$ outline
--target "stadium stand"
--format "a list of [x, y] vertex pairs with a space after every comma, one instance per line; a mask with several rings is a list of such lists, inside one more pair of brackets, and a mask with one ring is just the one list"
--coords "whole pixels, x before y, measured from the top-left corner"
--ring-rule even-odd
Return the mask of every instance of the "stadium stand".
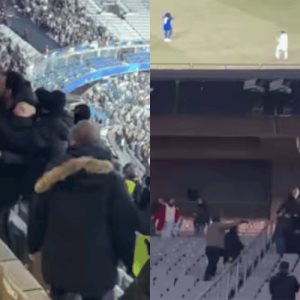
[[49, 298], [46, 293], [37, 281], [33, 277], [25, 268], [8, 247], [0, 239], [0, 296], [2, 300], [18, 299], [21, 300], [48, 300]]
[[[5, 26], [0, 24], [0, 58], [0, 70], [14, 69], [28, 76], [34, 88], [44, 87], [50, 90], [59, 89], [73, 92], [78, 88], [88, 87], [85, 92], [79, 92], [77, 97], [70, 95], [70, 99], [77, 99], [67, 104], [70, 114], [77, 103], [84, 103], [89, 105], [92, 112], [92, 121], [102, 121], [101, 133], [103, 142], [110, 150], [117, 163], [116, 168], [120, 173], [123, 166], [131, 162], [136, 166], [139, 179], [142, 183], [142, 176], [149, 175], [150, 151], [149, 134], [150, 128], [149, 119], [150, 111], [149, 84], [150, 76], [148, 71], [150, 58], [148, 41], [146, 24], [147, 20], [133, 24], [118, 15], [110, 11], [109, 5], [117, 5], [121, 11], [125, 11], [124, 5], [115, 1], [67, 1], [34, 1], [20, 0], [15, 2], [13, 7], [8, 3], [10, 14]], [[32, 278], [36, 285], [33, 290], [29, 284], [23, 292], [22, 282], [17, 280], [23, 271], [31, 276], [21, 263], [27, 263], [26, 237], [28, 233], [28, 204], [22, 201], [16, 204], [9, 214], [9, 226], [12, 237], [11, 246], [15, 254], [7, 250], [12, 257], [8, 258], [7, 267], [3, 268], [2, 276], [10, 286], [20, 290], [20, 300], [41, 300], [48, 299], [48, 295], [36, 281]], [[134, 280], [131, 271], [120, 265], [118, 269], [118, 282], [114, 289], [114, 299], [119, 299]], [[36, 31], [41, 35], [46, 35], [48, 39], [52, 39], [55, 43], [45, 44], [46, 39], [40, 39], [38, 44], [30, 44]], [[120, 145], [116, 135], [117, 127], [125, 128], [127, 124], [129, 132], [125, 130], [119, 131], [125, 142], [125, 146]], [[142, 5], [132, 13], [138, 16], [139, 10], [146, 19], [145, 5], [146, 1], [141, 1]], [[26, 18], [31, 27], [20, 31], [20, 25]], [[10, 267], [10, 260], [16, 260], [15, 255], [21, 260], [13, 264], [17, 266]], [[56, 43], [69, 48], [53, 49]], [[95, 78], [89, 75], [101, 72], [101, 76]], [[14, 27], [17, 22], [10, 22], [10, 18], [17, 20], [19, 28]], [[8, 57], [13, 57], [13, 64], [6, 61]], [[6, 254], [0, 248], [0, 264], [2, 255]], [[13, 273], [15, 267], [19, 274], [15, 277]], [[119, 114], [114, 114], [117, 107], [121, 109]], [[130, 48], [134, 50], [132, 55], [126, 51]], [[140, 72], [139, 65], [147, 65]], [[78, 24], [77, 28], [69, 25], [74, 23]], [[122, 52], [123, 46], [128, 47]], [[133, 74], [123, 75], [128, 72]], [[140, 125], [142, 130], [138, 130]]]
[[[87, 42], [91, 42], [95, 40], [99, 40], [104, 32], [103, 28], [96, 25], [92, 19], [86, 14], [85, 6], [79, 6], [78, 1], [48, 1], [41, 5], [39, 1], [17, 1], [19, 12], [26, 16], [29, 16], [32, 21], [41, 27], [46, 30], [47, 34], [62, 46], [66, 46], [79, 44]], [[72, 24], [76, 24], [76, 26], [72, 26]]]
[[[151, 252], [151, 299], [163, 299], [167, 300], [176, 299], [206, 300], [237, 299], [249, 300], [254, 298], [259, 292], [264, 282], [276, 267], [280, 259], [278, 255], [274, 253], [270, 238], [271, 225], [269, 224], [256, 236], [247, 234], [247, 230], [241, 237], [245, 248], [240, 258], [234, 264], [223, 266], [223, 262], [219, 262], [217, 275], [213, 281], [203, 281], [203, 276], [207, 263], [205, 253], [206, 242], [204, 238], [198, 237], [187, 237], [163, 239], [156, 237], [152, 237], [151, 243], [152, 247]], [[298, 257], [295, 255], [286, 256], [295, 262]], [[253, 298], [250, 297], [252, 292]]]
[[22, 50], [28, 59], [31, 59], [37, 56], [38, 56], [42, 55], [31, 45], [14, 32], [8, 27], [4, 25], [0, 25], [0, 32], [10, 38], [12, 42], [12, 45], [16, 47], [18, 45]]
[[150, 21], [148, 13], [127, 13], [126, 16], [126, 20], [132, 27], [137, 29], [140, 36], [145, 40], [149, 40], [150, 38], [150, 34], [149, 27], [148, 25]]
[[37, 51], [29, 44], [11, 30], [11, 29], [4, 25], [0, 25], [0, 36], [1, 46], [0, 44], [1, 65], [4, 69], [8, 69], [8, 68], [25, 72], [29, 65], [28, 61], [41, 55], [38, 51]]
[[[108, 27], [110, 31], [110, 33], [118, 39], [119, 39], [124, 36], [125, 40], [131, 41], [140, 40], [141, 37], [139, 35], [126, 21], [121, 19], [114, 14], [112, 13], [106, 12], [102, 12], [99, 19], [102, 25]], [[109, 25], [109, 24], [113, 24], [114, 25]]]
[[[117, 146], [120, 148], [129, 152], [131, 156], [138, 160], [138, 165], [142, 164], [147, 167], [150, 156], [150, 146], [148, 138], [150, 133], [150, 122], [149, 124], [150, 112], [149, 83], [150, 80], [149, 73], [138, 73], [108, 80], [100, 82], [94, 85], [83, 95], [83, 99], [92, 106], [96, 106], [104, 125], [107, 129], [112, 128], [112, 133]], [[126, 141], [127, 147], [124, 147]], [[122, 137], [124, 134], [124, 140]]]
[[119, 2], [122, 2], [124, 6], [126, 6], [128, 10], [128, 11], [133, 12], [148, 12], [148, 16], [149, 14], [149, 10], [147, 4], [147, 2], [149, 6], [149, 3], [148, 1], [130, 0], [126, 1], [122, 0]]

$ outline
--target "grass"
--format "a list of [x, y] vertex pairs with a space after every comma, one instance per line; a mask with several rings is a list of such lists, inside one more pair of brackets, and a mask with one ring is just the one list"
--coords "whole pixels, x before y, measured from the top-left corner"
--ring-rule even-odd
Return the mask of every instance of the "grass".
[[[165, 63], [172, 64], [181, 63], [210, 64], [300, 64], [300, 0], [294, 0], [180, 0], [151, 0], [151, 64], [158, 64]], [[279, 62], [273, 57], [276, 45], [276, 38], [282, 29], [289, 31], [289, 60], [285, 62]], [[164, 42], [162, 38], [161, 23], [162, 15], [166, 12], [171, 12], [174, 17], [174, 34], [173, 41], [169, 44]]]

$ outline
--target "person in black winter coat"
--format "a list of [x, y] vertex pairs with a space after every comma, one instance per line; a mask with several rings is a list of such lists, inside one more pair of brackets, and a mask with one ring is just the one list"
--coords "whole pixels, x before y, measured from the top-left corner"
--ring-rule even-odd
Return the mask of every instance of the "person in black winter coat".
[[119, 261], [123, 262], [129, 271], [132, 266], [134, 247], [128, 242], [128, 238], [135, 236], [138, 220], [136, 210], [131, 201], [122, 179], [114, 171], [112, 163], [105, 158], [107, 153], [97, 146], [99, 132], [88, 121], [83, 121], [73, 128], [71, 136], [71, 146], [68, 150], [66, 156], [49, 169], [37, 182], [35, 189], [38, 196], [32, 203], [30, 210], [28, 234], [29, 251], [32, 255], [38, 252], [42, 251], [42, 271], [46, 282], [51, 286], [52, 298], [55, 300], [67, 293], [74, 293], [82, 295], [82, 300], [100, 300], [108, 291], [112, 290], [117, 281], [117, 266]]
[[[31, 151], [33, 141], [33, 137], [28, 130], [24, 131], [20, 131], [20, 118], [15, 116], [14, 111], [19, 102], [27, 103], [28, 106], [34, 108], [37, 104], [37, 100], [35, 95], [32, 90], [30, 83], [23, 78], [20, 74], [13, 72], [8, 72], [0, 74], [0, 150], [3, 152], [10, 151], [20, 155]], [[15, 125], [19, 126], [18, 130], [15, 130]]]
[[288, 196], [287, 200], [281, 204], [281, 205], [277, 211], [277, 215], [280, 216], [280, 215], [283, 216], [285, 215], [290, 218], [297, 217], [295, 218], [300, 217], [300, 204], [299, 199], [300, 191], [298, 187], [294, 187], [291, 192]]
[[289, 263], [284, 261], [282, 261], [279, 267], [279, 271], [276, 275], [272, 277], [269, 283], [269, 287], [270, 293], [272, 297], [272, 300], [296, 300], [296, 294], [298, 293], [299, 289], [299, 283], [295, 276], [289, 275]]
[[22, 192], [22, 187], [24, 178], [27, 171], [34, 146], [34, 137], [32, 133], [32, 118], [19, 116], [14, 113], [19, 110], [19, 104], [24, 107], [24, 103], [26, 103], [25, 113], [28, 114], [28, 110], [34, 112], [37, 101], [29, 82], [24, 79], [21, 75], [15, 72], [6, 72], [0, 74], [0, 192], [1, 196], [0, 205], [0, 236], [6, 243], [10, 244], [8, 229], [8, 222], [9, 210], [18, 200]]
[[36, 91], [39, 101], [39, 112], [38, 119], [35, 125], [35, 128], [37, 132], [37, 142], [40, 149], [44, 149], [47, 153], [47, 161], [54, 160], [52, 159], [61, 155], [65, 152], [67, 148], [70, 131], [73, 125], [73, 118], [67, 113], [65, 109], [66, 103], [66, 95], [62, 92], [57, 90], [52, 92], [48, 92], [47, 90], [40, 89]]
[[200, 236], [204, 236], [204, 231], [205, 227], [209, 224], [209, 219], [210, 219], [209, 215], [209, 211], [207, 203], [202, 199], [199, 199], [198, 202], [197, 211], [194, 215], [194, 225], [196, 234]]
[[237, 227], [232, 227], [225, 236], [225, 240], [224, 257], [224, 261], [225, 265], [228, 262], [232, 262], [237, 258], [238, 258], [244, 248], [244, 246], [241, 241], [239, 237]]
[[299, 240], [298, 235], [293, 233], [297, 230], [299, 230], [300, 210], [300, 200], [299, 196], [300, 192], [298, 187], [294, 187], [291, 191], [286, 201], [283, 202], [277, 211], [277, 223], [274, 238], [276, 245], [278, 253], [282, 255], [283, 253], [288, 252], [295, 252], [299, 253]]
[[86, 120], [90, 120], [91, 116], [91, 111], [89, 106], [85, 104], [79, 104], [75, 107], [74, 112], [74, 124], [76, 124], [80, 122], [81, 121]]
[[49, 163], [55, 159], [60, 157], [65, 153], [68, 146], [68, 142], [71, 129], [73, 125], [73, 119], [65, 110], [66, 100], [66, 96], [63, 92], [59, 91], [50, 92], [40, 87], [36, 92], [39, 102], [37, 119], [34, 123], [33, 128], [34, 140], [35, 148], [34, 159], [28, 171], [24, 185], [24, 197], [32, 196], [34, 183], [42, 174]]
[[130, 185], [134, 186], [134, 187], [133, 191], [130, 191], [130, 187], [128, 190], [130, 194], [132, 197], [132, 199], [137, 206], [138, 204], [140, 199], [142, 188], [142, 186], [138, 177], [137, 174], [135, 166], [131, 163], [127, 163], [123, 168], [123, 172], [125, 181], [127, 186], [131, 186]]
[[149, 215], [150, 213], [150, 176], [147, 176], [145, 180], [145, 186], [142, 191], [140, 199], [139, 204], [140, 209], [144, 211], [147, 210], [149, 211]]

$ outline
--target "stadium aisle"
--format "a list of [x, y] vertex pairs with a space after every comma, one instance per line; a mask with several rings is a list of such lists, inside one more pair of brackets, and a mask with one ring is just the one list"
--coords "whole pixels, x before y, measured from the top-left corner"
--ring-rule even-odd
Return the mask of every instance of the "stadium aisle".
[[[60, 47], [60, 45], [48, 36], [46, 34], [43, 30], [35, 24], [29, 19], [19, 14], [16, 9], [12, 6], [10, 6], [9, 9], [9, 13], [13, 15], [14, 17], [10, 19], [10, 28], [11, 28], [22, 37], [24, 34], [24, 30], [27, 29], [30, 33], [28, 36], [28, 40], [31, 45], [35, 48], [41, 52], [45, 51], [46, 46], [50, 49], [55, 49]], [[11, 4], [10, 0], [8, 3]]]

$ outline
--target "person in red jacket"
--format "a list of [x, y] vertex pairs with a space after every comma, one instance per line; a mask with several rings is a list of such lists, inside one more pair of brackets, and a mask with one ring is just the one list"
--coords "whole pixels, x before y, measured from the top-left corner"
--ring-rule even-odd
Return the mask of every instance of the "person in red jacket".
[[180, 217], [180, 213], [179, 208], [175, 206], [175, 201], [172, 197], [166, 202], [161, 204], [156, 216], [155, 225], [156, 231], [161, 233], [161, 237], [171, 237], [175, 235], [176, 234], [175, 232], [179, 222]]

